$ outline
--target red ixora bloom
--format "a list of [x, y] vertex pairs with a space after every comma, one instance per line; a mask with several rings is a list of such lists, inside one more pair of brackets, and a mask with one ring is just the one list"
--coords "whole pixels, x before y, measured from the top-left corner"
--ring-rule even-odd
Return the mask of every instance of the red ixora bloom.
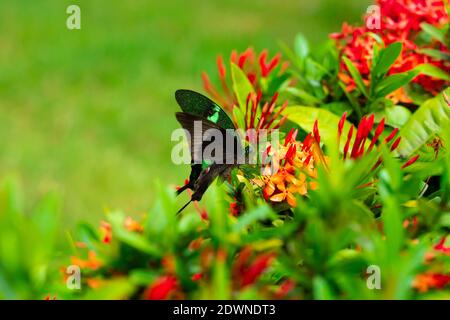
[[251, 247], [245, 247], [238, 254], [233, 266], [233, 270], [234, 278], [237, 279], [239, 287], [244, 287], [255, 283], [264, 271], [268, 268], [275, 257], [275, 253], [268, 253], [258, 254], [255, 258], [250, 261], [253, 251]]
[[[259, 131], [263, 129], [268, 130], [277, 129], [284, 124], [287, 119], [287, 115], [280, 118], [281, 115], [288, 105], [288, 101], [286, 101], [277, 109], [276, 104], [278, 97], [278, 92], [271, 99], [271, 100], [261, 105], [262, 94], [260, 90], [258, 93], [250, 93], [247, 97], [245, 109], [245, 128], [241, 129], [255, 129], [257, 135]], [[235, 118], [236, 126], [238, 121]]]
[[171, 293], [175, 291], [178, 285], [177, 280], [174, 276], [166, 275], [167, 276], [162, 276], [158, 278], [150, 285], [145, 294], [145, 299], [150, 300], [161, 300], [168, 299]]
[[[252, 48], [247, 48], [244, 52], [240, 53], [234, 50], [232, 52], [230, 58], [230, 62], [235, 64], [244, 72], [256, 91], [261, 90], [261, 80], [267, 78], [273, 74], [279, 65], [278, 74], [283, 74], [288, 66], [286, 62], [281, 63], [281, 54], [277, 53], [274, 57], [268, 58], [268, 50], [263, 50], [258, 56]], [[202, 73], [203, 84], [206, 91], [212, 98], [228, 111], [232, 111], [233, 107], [237, 105], [237, 99], [230, 84], [231, 75], [229, 75], [222, 56], [220, 54], [217, 58], [217, 65], [221, 86], [221, 90], [218, 90], [212, 83], [206, 72]]]
[[445, 254], [450, 255], [450, 246], [445, 246], [445, 244], [447, 236], [443, 236], [445, 237], [442, 237], [438, 244], [437, 243], [434, 247], [434, 250], [439, 251]]
[[[343, 151], [343, 156], [344, 160], [348, 158], [357, 159], [363, 156], [366, 152], [370, 152], [380, 140], [380, 138], [385, 128], [385, 119], [383, 118], [375, 128], [370, 145], [368, 141], [374, 127], [374, 113], [369, 116], [363, 116], [358, 126], [355, 135], [354, 133], [355, 129], [352, 124], [346, 136], [346, 140]], [[390, 150], [391, 152], [398, 148], [402, 137], [396, 137], [398, 133], [398, 128], [395, 128], [390, 134], [381, 141], [382, 144], [390, 144]], [[340, 143], [347, 114], [344, 113], [338, 124], [338, 146]], [[402, 168], [405, 168], [411, 165], [419, 159], [419, 154], [411, 158], [403, 164]], [[353, 140], [353, 146], [350, 149], [350, 145]]]
[[448, 275], [437, 273], [428, 272], [426, 273], [420, 274], [416, 276], [413, 282], [413, 288], [422, 293], [426, 292], [431, 289], [442, 289], [450, 283], [450, 275]]
[[[422, 49], [434, 49], [449, 54], [444, 44], [434, 41], [426, 45], [417, 45], [415, 41], [418, 35], [422, 31], [421, 24], [426, 23], [439, 27], [449, 23], [449, 19], [445, 9], [444, 0], [377, 0], [381, 13], [381, 28], [377, 30], [372, 30], [365, 26], [354, 27], [344, 23], [341, 33], [332, 34], [331, 37], [337, 41], [341, 54], [348, 57], [358, 69], [367, 84], [370, 80], [370, 71], [373, 55], [373, 48], [377, 40], [369, 33], [375, 33], [388, 45], [395, 42], [403, 42], [403, 51], [390, 70], [389, 75], [408, 71], [424, 63], [429, 63], [450, 73], [450, 62], [425, 55]], [[427, 91], [436, 95], [448, 83], [444, 81], [420, 74], [413, 81], [419, 84]], [[347, 91], [353, 91], [356, 87], [355, 83], [348, 74], [345, 64], [342, 63], [339, 77], [347, 86]], [[401, 88], [389, 96], [395, 102], [411, 102]]]

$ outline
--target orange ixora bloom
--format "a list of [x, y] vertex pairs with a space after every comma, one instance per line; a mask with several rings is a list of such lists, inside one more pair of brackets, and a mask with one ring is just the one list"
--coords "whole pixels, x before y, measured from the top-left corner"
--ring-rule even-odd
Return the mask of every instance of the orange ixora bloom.
[[102, 234], [102, 242], [106, 244], [107, 244], [111, 243], [112, 239], [112, 230], [111, 226], [108, 222], [104, 221], [101, 221], [100, 228], [100, 230]]
[[95, 252], [93, 251], [88, 251], [88, 253], [87, 260], [84, 260], [75, 256], [74, 255], [71, 259], [71, 263], [72, 265], [76, 265], [83, 269], [83, 268], [87, 268], [92, 270], [96, 270], [101, 267], [102, 263], [97, 257]]
[[266, 200], [275, 203], [285, 202], [294, 208], [297, 204], [296, 199], [296, 195], [303, 195], [307, 194], [308, 189], [315, 189], [317, 186], [315, 181], [310, 181], [311, 178], [317, 178], [317, 173], [314, 164], [323, 161], [326, 165], [326, 160], [321, 151], [319, 146], [320, 138], [317, 131], [314, 137], [311, 133], [306, 137], [303, 143], [296, 140], [297, 130], [291, 130], [286, 137], [284, 145], [275, 150], [270, 146], [266, 149], [265, 157], [271, 157], [272, 161], [264, 168], [262, 177], [252, 180], [255, 184], [262, 188], [263, 195]]
[[442, 289], [450, 283], [450, 275], [447, 275], [438, 273], [426, 272], [428, 273], [423, 273], [416, 276], [414, 280], [412, 285], [414, 289], [421, 293], [425, 293], [431, 289]]
[[124, 222], [124, 224], [125, 228], [129, 231], [138, 232], [143, 232], [144, 229], [142, 225], [131, 217], [127, 217]]

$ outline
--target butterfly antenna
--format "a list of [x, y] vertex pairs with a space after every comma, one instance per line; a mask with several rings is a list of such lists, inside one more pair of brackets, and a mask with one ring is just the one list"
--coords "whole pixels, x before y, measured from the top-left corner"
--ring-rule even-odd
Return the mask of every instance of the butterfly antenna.
[[178, 216], [192, 201], [192, 199], [188, 201], [177, 213]]

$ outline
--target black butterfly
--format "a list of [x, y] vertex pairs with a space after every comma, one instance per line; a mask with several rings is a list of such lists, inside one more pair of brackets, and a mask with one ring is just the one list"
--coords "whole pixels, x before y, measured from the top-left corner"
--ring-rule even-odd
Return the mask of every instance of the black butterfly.
[[[182, 110], [176, 113], [176, 118], [183, 128], [188, 131], [190, 135], [191, 171], [189, 178], [189, 182], [177, 191], [177, 195], [188, 189], [192, 189], [193, 193], [190, 201], [181, 208], [178, 212], [179, 213], [192, 201], [199, 201], [212, 182], [218, 177], [225, 179], [229, 177], [231, 170], [237, 166], [237, 159], [242, 153], [242, 146], [240, 142], [239, 137], [234, 135], [230, 138], [230, 133], [226, 129], [236, 129], [230, 118], [220, 106], [208, 98], [201, 94], [190, 90], [176, 90], [175, 97]], [[213, 138], [208, 136], [209, 129], [215, 129], [221, 132], [223, 142], [222, 147], [212, 153], [213, 159], [204, 156], [204, 151], [207, 146], [214, 142]], [[201, 124], [202, 130], [194, 130], [194, 125], [197, 120]], [[227, 140], [233, 142], [232, 148], [226, 145]], [[209, 137], [213, 141], [207, 141]]]

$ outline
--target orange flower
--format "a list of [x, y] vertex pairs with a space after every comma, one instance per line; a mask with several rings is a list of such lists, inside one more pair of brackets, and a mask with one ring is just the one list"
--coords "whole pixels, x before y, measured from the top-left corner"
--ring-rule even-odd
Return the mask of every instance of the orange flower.
[[111, 226], [108, 222], [104, 221], [101, 221], [100, 228], [100, 230], [102, 234], [102, 242], [106, 244], [107, 244], [111, 243], [112, 239], [112, 230]]
[[124, 225], [126, 229], [130, 231], [141, 232], [144, 230], [143, 226], [132, 218], [131, 217], [127, 217], [124, 222]]
[[163, 257], [161, 263], [166, 272], [171, 274], [174, 273], [175, 273], [176, 267], [176, 260], [174, 256], [172, 255], [167, 255]]
[[88, 254], [88, 259], [84, 260], [75, 256], [74, 255], [71, 259], [71, 264], [79, 266], [81, 268], [87, 268], [92, 270], [96, 270], [101, 267], [102, 264], [100, 260], [98, 260], [95, 252], [93, 251], [89, 251]]
[[417, 275], [414, 280], [412, 285], [418, 292], [423, 293], [427, 292], [431, 289], [439, 289], [443, 288], [450, 283], [450, 276], [442, 274], [428, 272], [430, 273], [425, 273]]
[[87, 285], [91, 288], [93, 289], [97, 289], [101, 287], [102, 284], [102, 280], [100, 279], [88, 278], [86, 281]]
[[320, 138], [317, 129], [314, 138], [311, 134], [306, 137], [303, 143], [296, 141], [297, 130], [291, 130], [286, 137], [284, 145], [279, 147], [275, 152], [271, 146], [268, 148], [264, 157], [271, 157], [273, 161], [264, 168], [264, 174], [259, 178], [252, 181], [262, 189], [263, 195], [266, 200], [276, 203], [285, 202], [294, 208], [297, 204], [296, 199], [296, 195], [307, 195], [308, 188], [313, 189], [318, 186], [312, 181], [310, 182], [308, 178], [316, 178], [316, 171], [314, 167], [314, 163], [321, 159], [326, 162], [317, 143]]

